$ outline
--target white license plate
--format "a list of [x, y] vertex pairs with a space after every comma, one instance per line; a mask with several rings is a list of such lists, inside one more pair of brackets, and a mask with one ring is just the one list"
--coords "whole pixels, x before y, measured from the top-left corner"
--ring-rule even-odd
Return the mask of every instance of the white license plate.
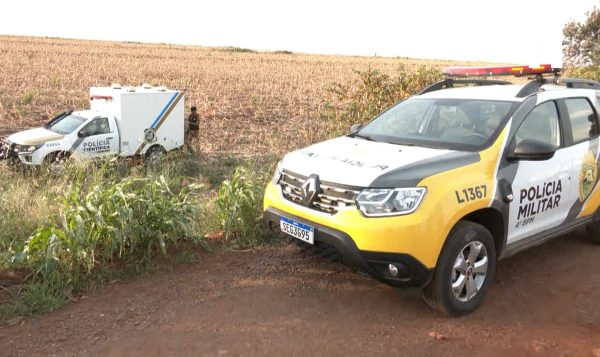
[[280, 217], [280, 227], [283, 232], [291, 236], [310, 244], [314, 244], [314, 228], [305, 224], [301, 223], [285, 217]]

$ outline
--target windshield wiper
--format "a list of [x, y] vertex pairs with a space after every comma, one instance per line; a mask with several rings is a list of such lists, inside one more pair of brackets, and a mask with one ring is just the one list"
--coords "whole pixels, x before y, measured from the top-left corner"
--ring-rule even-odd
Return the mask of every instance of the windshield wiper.
[[412, 147], [415, 146], [428, 148], [437, 149], [443, 149], [442, 147], [424, 143], [420, 142], [417, 143], [413, 142], [393, 142], [396, 144], [404, 146], [408, 146]]
[[44, 125], [43, 128], [48, 129], [48, 131], [52, 124], [53, 124], [57, 121], [60, 120], [69, 115], [74, 111], [72, 110], [70, 110], [59, 114], [51, 120]]
[[358, 138], [364, 139], [364, 140], [377, 142], [377, 140], [376, 140], [370, 136], [363, 134], [355, 133], [353, 136], [353, 137]]

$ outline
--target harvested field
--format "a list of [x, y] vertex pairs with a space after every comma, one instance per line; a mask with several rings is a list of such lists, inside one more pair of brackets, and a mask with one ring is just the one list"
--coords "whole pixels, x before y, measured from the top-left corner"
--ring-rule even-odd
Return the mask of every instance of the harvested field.
[[187, 46], [0, 36], [0, 58], [3, 74], [0, 78], [0, 135], [42, 123], [64, 109], [87, 108], [89, 86], [106, 86], [116, 82], [125, 85], [154, 84], [184, 90], [186, 94], [186, 106], [197, 105], [202, 118], [201, 135], [202, 151], [207, 154], [230, 154], [248, 156], [264, 153], [280, 155], [290, 150], [328, 137], [324, 128], [323, 107], [330, 99], [327, 90], [333, 83], [346, 83], [353, 79], [354, 70], [364, 70], [370, 67], [392, 75], [400, 63], [410, 67], [421, 65], [436, 66], [457, 65], [457, 62], [391, 58], [334, 56], [299, 54], [242, 52], [234, 48], [217, 49]]

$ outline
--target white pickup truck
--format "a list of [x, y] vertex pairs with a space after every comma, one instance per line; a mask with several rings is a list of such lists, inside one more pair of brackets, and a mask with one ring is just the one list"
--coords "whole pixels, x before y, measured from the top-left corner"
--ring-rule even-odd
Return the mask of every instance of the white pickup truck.
[[40, 165], [44, 163], [55, 163], [65, 158], [71, 158], [78, 160], [114, 155], [126, 157], [140, 155], [150, 158], [163, 152], [172, 150], [182, 146], [184, 142], [184, 95], [180, 91], [146, 85], [138, 87], [124, 87], [114, 85], [110, 87], [90, 87], [90, 110], [68, 111], [60, 114], [41, 127], [18, 132], [0, 140], [0, 159], [10, 159], [17, 160], [26, 165]]

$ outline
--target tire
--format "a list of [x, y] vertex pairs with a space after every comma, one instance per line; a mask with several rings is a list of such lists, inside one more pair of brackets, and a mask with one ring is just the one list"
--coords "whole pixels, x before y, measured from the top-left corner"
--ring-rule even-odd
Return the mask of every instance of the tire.
[[46, 172], [53, 176], [57, 176], [63, 174], [66, 169], [67, 160], [68, 161], [71, 155], [67, 152], [54, 152], [49, 154], [44, 158], [43, 163]]
[[586, 226], [586, 230], [588, 238], [592, 243], [600, 245], [600, 226], [598, 222], [595, 221]]
[[156, 167], [160, 165], [162, 161], [162, 157], [166, 152], [164, 148], [162, 146], [158, 145], [154, 145], [148, 149], [145, 155], [145, 159], [148, 165], [152, 167]]
[[[451, 231], [439, 258], [432, 280], [424, 287], [422, 295], [425, 301], [430, 307], [452, 316], [458, 316], [467, 314], [475, 310], [481, 303], [489, 286], [493, 280], [496, 264], [496, 254], [494, 241], [490, 232], [483, 226], [472, 222], [460, 221]], [[453, 290], [453, 284], [457, 284], [457, 289]]]

